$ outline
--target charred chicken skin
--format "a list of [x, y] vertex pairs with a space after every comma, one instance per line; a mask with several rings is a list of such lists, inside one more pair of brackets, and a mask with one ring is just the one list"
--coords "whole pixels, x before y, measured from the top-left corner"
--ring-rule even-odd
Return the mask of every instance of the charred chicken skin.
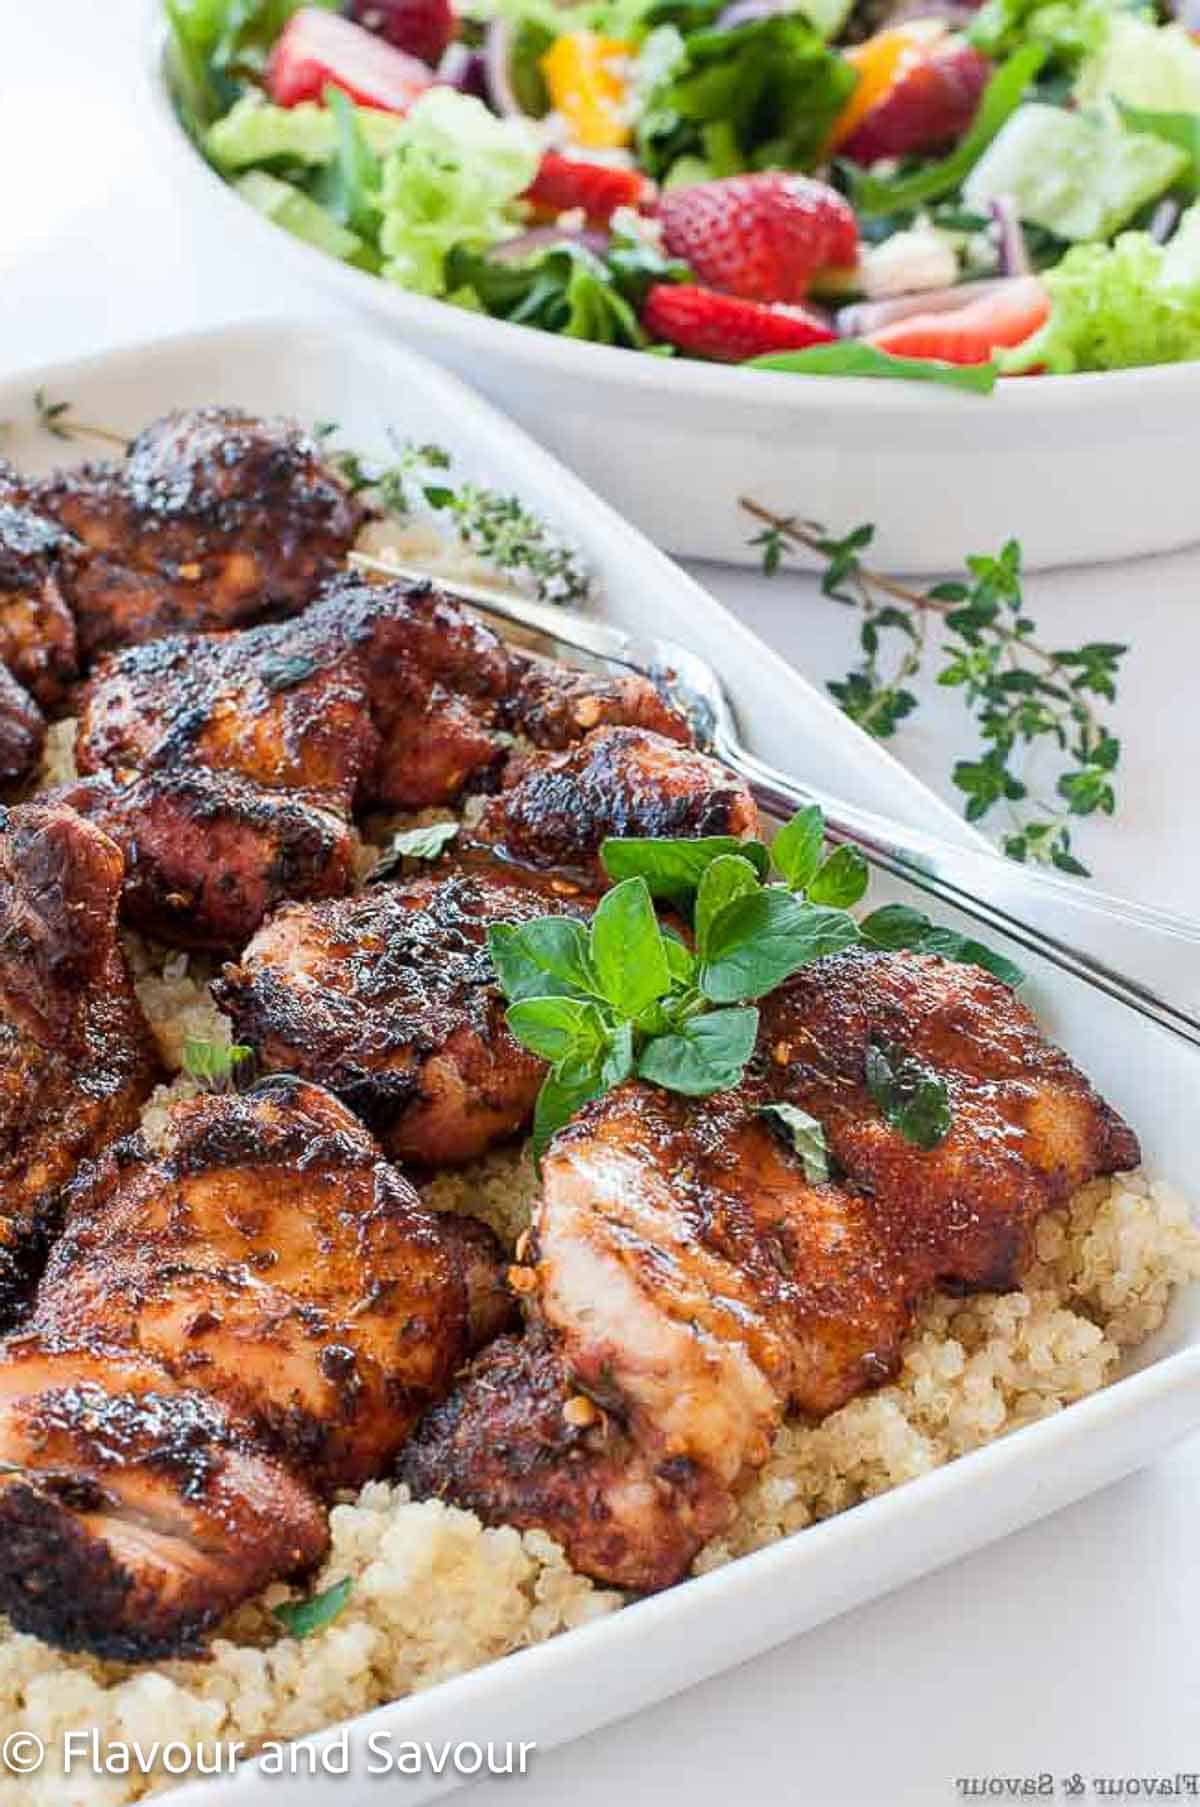
[[[343, 1096], [374, 1127], [393, 1156], [426, 1164], [463, 1161], [528, 1124], [545, 1067], [508, 1033], [485, 942], [490, 924], [522, 922], [550, 914], [590, 915], [604, 880], [597, 858], [602, 839], [618, 824], [624, 833], [652, 833], [668, 809], [679, 833], [714, 822], [739, 833], [756, 831], [759, 817], [749, 795], [717, 765], [649, 731], [599, 728], [569, 757], [538, 758], [518, 767], [523, 854], [535, 846], [543, 867], [557, 847], [567, 872], [508, 865], [468, 848], [463, 870], [402, 885], [375, 885], [356, 898], [279, 909], [213, 988], [217, 1000], [267, 1069], [301, 1072]], [[510, 816], [506, 791], [488, 807], [480, 833]], [[527, 766], [540, 773], [550, 764], [559, 784], [549, 798]]]
[[17, 474], [0, 462], [0, 663], [43, 709], [52, 710], [61, 704], [77, 670], [76, 626], [62, 591], [73, 564], [72, 537], [32, 506]]
[[505, 1005], [495, 986], [486, 940], [489, 925], [560, 913], [583, 917], [595, 900], [567, 881], [541, 880], [496, 868], [371, 887], [358, 896], [327, 903], [284, 906], [255, 935], [238, 965], [227, 967], [212, 991], [233, 1022], [236, 1039], [253, 1047], [262, 1066], [312, 1077], [341, 1096], [370, 1124], [394, 1158], [430, 1164], [464, 1161], [526, 1125], [545, 1069], [513, 1039], [504, 1022]]
[[87, 554], [74, 562], [69, 594], [85, 656], [180, 631], [204, 631], [293, 614], [304, 608], [335, 570], [363, 524], [367, 513], [323, 462], [316, 443], [291, 422], [259, 420], [233, 410], [211, 407], [173, 413], [138, 434], [123, 461], [60, 474], [37, 487], [36, 506], [73, 535]]
[[131, 1138], [82, 1171], [70, 1191], [67, 1220], [22, 1329], [0, 1348], [0, 1605], [17, 1626], [64, 1646], [131, 1660], [193, 1652], [220, 1617], [272, 1579], [310, 1570], [327, 1549], [326, 1501], [384, 1471], [427, 1404], [443, 1391], [476, 1337], [498, 1328], [496, 1266], [478, 1231], [428, 1212], [354, 1117], [326, 1091], [279, 1077], [242, 1096], [205, 1097], [173, 1108], [160, 1152]]
[[36, 772], [45, 743], [46, 726], [43, 714], [34, 700], [4, 666], [0, 664], [0, 795], [15, 796]]
[[488, 803], [473, 835], [514, 863], [599, 877], [599, 848], [608, 836], [697, 837], [711, 835], [751, 836], [759, 831], [758, 811], [745, 785], [724, 767], [701, 753], [679, 746], [659, 733], [637, 727], [604, 727], [562, 752], [534, 753], [511, 762], [503, 790]]
[[[348, 889], [353, 852], [349, 823], [355, 812], [443, 804], [456, 800], [469, 783], [495, 782], [529, 696], [532, 726], [559, 736], [569, 719], [546, 708], [543, 675], [529, 691], [531, 664], [427, 585], [374, 586], [348, 578], [337, 583], [301, 619], [226, 635], [167, 638], [105, 660], [83, 691], [77, 752], [81, 773], [105, 778], [88, 809], [127, 847], [138, 885], [130, 899], [139, 923], [157, 936], [188, 946], [238, 949], [279, 900], [333, 895]], [[589, 678], [587, 686], [568, 685], [573, 721], [607, 709], [652, 715], [683, 732], [650, 684]], [[210, 873], [202, 854], [214, 815], [221, 819], [221, 863]], [[272, 817], [284, 809], [305, 816], [273, 834]], [[665, 737], [649, 733], [665, 762], [681, 750]]]
[[[677, 1581], [703, 1542], [730, 1522], [738, 1489], [765, 1457], [785, 1411], [824, 1414], [894, 1371], [917, 1299], [935, 1283], [962, 1289], [1015, 1286], [1028, 1262], [1035, 1219], [1091, 1177], [1137, 1164], [1137, 1140], [999, 980], [933, 956], [851, 953], [816, 962], [765, 1001], [757, 1059], [737, 1090], [696, 1101], [630, 1082], [584, 1108], [545, 1155], [524, 1297], [535, 1341], [523, 1351], [509, 1339], [482, 1354], [456, 1394], [433, 1411], [403, 1458], [401, 1472], [419, 1494], [441, 1494], [495, 1519], [548, 1529], [586, 1573], [639, 1590]], [[939, 1148], [918, 1150], [886, 1121], [865, 1087], [867, 1048], [880, 1035], [938, 1065], [954, 1098], [955, 1126]], [[762, 1104], [782, 1098], [819, 1117], [844, 1177], [815, 1185], [761, 1114]], [[525, 1406], [496, 1396], [499, 1371], [524, 1390]]]
[[136, 999], [117, 935], [117, 913], [123, 875], [121, 852], [109, 838], [66, 808], [29, 805], [0, 813], [0, 1328], [10, 1325], [21, 1308], [58, 1223], [62, 1191], [81, 1159], [98, 1154], [109, 1141], [130, 1131], [158, 1074], [153, 1038]]

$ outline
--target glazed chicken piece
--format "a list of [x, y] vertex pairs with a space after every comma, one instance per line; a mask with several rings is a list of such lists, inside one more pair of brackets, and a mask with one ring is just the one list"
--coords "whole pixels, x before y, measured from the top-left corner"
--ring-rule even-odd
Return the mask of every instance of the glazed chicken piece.
[[[550, 1144], [521, 1293], [533, 1342], [503, 1339], [481, 1356], [454, 1395], [434, 1410], [404, 1454], [400, 1472], [418, 1495], [439, 1494], [494, 1520], [547, 1529], [585, 1572], [632, 1589], [658, 1588], [679, 1579], [703, 1542], [730, 1522], [739, 1488], [763, 1461], [786, 1411], [823, 1414], [894, 1372], [916, 1302], [934, 1283], [965, 1289], [1015, 1286], [1029, 1260], [1036, 1217], [1090, 1178], [1137, 1164], [1137, 1140], [997, 979], [931, 956], [853, 953], [817, 962], [764, 1002], [757, 1057], [739, 1089], [697, 1101], [629, 1083], [587, 1106]], [[888, 1045], [934, 1063], [950, 1087], [955, 1123], [939, 1147], [922, 1152], [888, 1124], [864, 1085], [867, 1043], [885, 1035]], [[793, 1102], [822, 1120], [840, 1179], [815, 1185], [760, 1111], [772, 1099]], [[501, 1379], [521, 1392], [499, 1400]]]
[[518, 864], [597, 876], [599, 845], [608, 836], [695, 837], [712, 835], [753, 836], [761, 829], [757, 808], [745, 784], [716, 761], [645, 729], [605, 726], [563, 752], [535, 753], [512, 761], [501, 793], [490, 800], [472, 833], [476, 840], [494, 847], [498, 854]]
[[276, 905], [289, 898], [339, 896], [351, 887], [358, 844], [351, 826], [341, 815], [300, 793], [268, 791], [234, 774], [197, 767], [153, 772], [121, 785], [106, 773], [63, 788], [55, 796], [98, 824], [125, 850], [126, 873], [121, 913], [129, 923], [165, 943], [222, 954], [238, 948]]
[[595, 857], [615, 810], [611, 799], [625, 758], [631, 767], [620, 819], [628, 832], [652, 832], [662, 808], [660, 790], [645, 780], [648, 765], [668, 795], [673, 781], [686, 798], [688, 819], [709, 820], [700, 787], [706, 781], [718, 790], [713, 819], [756, 829], [754, 804], [721, 769], [680, 746], [639, 730], [600, 730], [584, 743], [572, 772], [574, 834], [566, 850], [567, 865], [589, 868], [589, 879], [504, 865], [467, 848], [461, 870], [403, 885], [376, 885], [358, 897], [280, 909], [259, 931], [236, 966], [228, 966], [212, 989], [240, 1041], [251, 1045], [266, 1068], [298, 1072], [338, 1092], [371, 1124], [395, 1158], [430, 1164], [468, 1160], [528, 1124], [545, 1067], [512, 1039], [485, 946], [488, 926], [558, 913], [589, 917], [604, 879]]
[[346, 1100], [375, 1131], [387, 1151], [397, 1159], [432, 1164], [465, 1161], [522, 1128], [531, 1115], [545, 1067], [510, 1036], [487, 950], [488, 925], [556, 914], [587, 917], [596, 899], [571, 883], [496, 868], [372, 886], [356, 897], [283, 907], [259, 930], [236, 966], [227, 966], [212, 988], [217, 1002], [233, 1021], [235, 1039], [254, 1048], [261, 1066], [314, 1078]]
[[76, 627], [63, 594], [63, 582], [69, 583], [75, 560], [71, 535], [32, 507], [17, 474], [0, 460], [0, 663], [43, 710], [57, 709], [77, 671]]
[[92, 554], [79, 563], [69, 594], [86, 656], [185, 629], [201, 631], [294, 614], [305, 607], [342, 560], [366, 519], [366, 511], [323, 461], [316, 443], [291, 422], [258, 420], [235, 410], [209, 407], [174, 412], [136, 436], [124, 461], [60, 473], [37, 488], [36, 505], [64, 527]]
[[[1095, 1176], [1135, 1168], [1141, 1156], [1135, 1135], [1060, 1049], [1050, 1042], [1011, 988], [980, 968], [929, 955], [872, 953], [855, 948], [804, 969], [762, 1004], [760, 1038], [770, 1088], [821, 1120], [832, 1156], [853, 1184], [874, 1198], [879, 1222], [894, 1245], [903, 1244], [918, 1288], [939, 1284], [1003, 1290], [1015, 1287], [1031, 1258], [1036, 1219]], [[923, 1152], [887, 1124], [865, 1086], [865, 1065], [870, 1044], [923, 1060], [946, 1082], [953, 1114], [951, 1131], [935, 1149]]]
[[258, 783], [324, 793], [341, 808], [417, 808], [454, 802], [468, 784], [500, 766], [527, 697], [532, 727], [559, 738], [579, 716], [622, 708], [670, 716], [647, 681], [604, 680], [563, 672], [563, 709], [549, 706], [545, 670], [529, 690], [530, 663], [429, 585], [371, 585], [351, 576], [332, 585], [302, 619], [226, 636], [165, 639], [106, 660], [83, 694], [78, 753], [81, 771], [158, 768], [194, 763], [238, 772]]
[[[907, 1275], [879, 1239], [868, 1202], [834, 1185], [814, 1186], [742, 1090], [698, 1101], [630, 1082], [584, 1109], [546, 1154], [529, 1269], [532, 1345], [506, 1337], [480, 1355], [457, 1392], [432, 1412], [402, 1459], [400, 1473], [419, 1496], [436, 1493], [496, 1521], [543, 1528], [563, 1543], [575, 1567], [624, 1588], [654, 1589], [677, 1581], [701, 1544], [730, 1522], [737, 1485], [764, 1461], [785, 1409], [825, 1412], [892, 1371], [909, 1317]], [[523, 1379], [522, 1392], [501, 1402], [497, 1370], [504, 1365]]]
[[[373, 586], [348, 578], [332, 586], [302, 619], [226, 635], [168, 638], [107, 658], [83, 691], [76, 756], [82, 774], [111, 775], [96, 817], [120, 837], [138, 871], [137, 921], [159, 937], [187, 946], [237, 948], [254, 932], [267, 908], [284, 897], [330, 896], [348, 888], [353, 849], [347, 829], [340, 841], [328, 822], [376, 808], [412, 808], [455, 801], [470, 782], [490, 782], [506, 758], [530, 666], [428, 585]], [[200, 771], [222, 822], [221, 859], [207, 874], [193, 854], [194, 833], [178, 840], [171, 822], [194, 815], [192, 802], [177, 798], [180, 784], [195, 787]], [[567, 679], [568, 704], [577, 716], [588, 696], [597, 708], [661, 709], [652, 686], [591, 679], [582, 687]], [[281, 834], [289, 844], [299, 835], [309, 853], [264, 861], [281, 792], [291, 812], [322, 810], [325, 822]], [[540, 675], [537, 708], [548, 732], [565, 733], [567, 716], [549, 712]], [[666, 757], [680, 750], [652, 735]], [[215, 883], [227, 886], [220, 899], [210, 896]]]
[[319, 1088], [280, 1076], [241, 1096], [206, 1096], [173, 1108], [157, 1153], [136, 1139], [120, 1144], [79, 1177], [71, 1191], [66, 1227], [51, 1256], [28, 1321], [0, 1349], [0, 1606], [17, 1626], [65, 1647], [131, 1661], [193, 1652], [228, 1610], [273, 1579], [310, 1570], [327, 1549], [326, 1502], [385, 1470], [426, 1405], [443, 1390], [476, 1337], [498, 1328], [496, 1261], [482, 1252], [481, 1231], [427, 1211], [348, 1110]]
[[0, 1327], [8, 1327], [21, 1307], [59, 1221], [61, 1194], [79, 1162], [132, 1128], [158, 1073], [152, 1035], [137, 1002], [117, 935], [116, 921], [123, 874], [120, 850], [109, 838], [66, 808], [30, 805], [0, 813]]
[[38, 705], [4, 666], [0, 664], [0, 795], [12, 796], [18, 793], [36, 773], [45, 742], [47, 724]]

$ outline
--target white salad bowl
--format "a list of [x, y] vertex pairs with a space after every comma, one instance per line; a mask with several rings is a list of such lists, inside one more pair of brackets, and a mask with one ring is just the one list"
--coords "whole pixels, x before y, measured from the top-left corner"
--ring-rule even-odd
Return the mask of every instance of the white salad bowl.
[[[177, 1807], [334, 1807], [349, 1801], [402, 1798], [414, 1807], [462, 1777], [370, 1775], [374, 1753], [407, 1745], [534, 1741], [542, 1750], [646, 1706], [1040, 1518], [1138, 1466], [1200, 1423], [1200, 1285], [1179, 1295], [1166, 1324], [1104, 1391], [835, 1518], [604, 1619], [308, 1738], [284, 1784], [257, 1762], [185, 1788]], [[79, 418], [128, 434], [170, 408], [215, 403], [338, 423], [340, 441], [372, 457], [386, 455], [390, 431], [449, 447], [456, 475], [505, 486], [580, 548], [597, 578], [596, 613], [626, 630], [653, 624], [719, 666], [754, 752], [867, 807], [976, 846], [972, 832], [816, 691], [545, 452], [454, 380], [425, 360], [360, 327], [289, 326], [286, 322], [220, 330], [6, 377], [0, 383], [0, 415], [11, 423], [5, 450], [22, 470], [42, 471], [90, 448], [67, 449], [37, 425], [34, 389], [72, 405]], [[1200, 1052], [1104, 993], [989, 933], [1028, 969], [1030, 1002], [1050, 1035], [1081, 1057], [1099, 1088], [1140, 1132], [1151, 1171], [1200, 1196], [1195, 1124]], [[1044, 899], [1020, 868], [997, 867], [1020, 888], [1020, 912], [1069, 940], [1084, 931], [1087, 903]], [[1093, 952], [1121, 967], [1128, 926], [1100, 912], [1086, 926]], [[1174, 996], [1194, 996], [1197, 959], [1190, 943], [1173, 950]], [[922, 899], [899, 885], [879, 884], [871, 898]], [[352, 1782], [320, 1768], [344, 1749]]]
[[278, 250], [310, 277], [464, 377], [542, 441], [656, 543], [679, 556], [753, 565], [752, 527], [737, 501], [746, 494], [778, 513], [820, 521], [838, 534], [865, 521], [875, 522], [877, 554], [894, 569], [917, 573], [945, 572], [1019, 534], [1028, 568], [1119, 559], [1177, 548], [1200, 538], [1195, 479], [1196, 422], [1200, 417], [1200, 362], [1122, 372], [1005, 380], [990, 397], [914, 382], [794, 376], [658, 357], [573, 340], [498, 320], [411, 293], [316, 250], [260, 216], [208, 166], [177, 120], [166, 75], [162, 32], [154, 29], [148, 73], [152, 104], [162, 141], [196, 205], [224, 209], [229, 228], [276, 235]]

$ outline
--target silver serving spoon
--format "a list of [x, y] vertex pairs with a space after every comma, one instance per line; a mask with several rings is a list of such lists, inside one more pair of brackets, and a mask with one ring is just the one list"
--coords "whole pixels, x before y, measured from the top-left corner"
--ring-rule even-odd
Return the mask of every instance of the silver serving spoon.
[[[635, 637], [619, 627], [497, 587], [453, 579], [366, 553], [351, 552], [350, 563], [361, 570], [411, 582], [431, 584], [454, 599], [525, 629], [553, 647], [646, 675], [688, 717], [698, 744], [744, 779], [761, 808], [780, 820], [809, 803], [822, 807], [830, 839], [855, 845], [871, 865], [900, 879], [1087, 982], [1200, 1048], [1200, 922], [1074, 886], [1051, 874], [1029, 869], [990, 852], [962, 847], [864, 809], [778, 771], [751, 752], [741, 737], [735, 711], [721, 680], [708, 662], [671, 639]], [[1029, 919], [1030, 905], [1058, 920], [1073, 911], [1110, 930], [1119, 926], [1134, 960], [1159, 967], [1169, 964], [1182, 983], [1197, 986], [1197, 1007], [1170, 1002], [1150, 985], [1121, 971]]]

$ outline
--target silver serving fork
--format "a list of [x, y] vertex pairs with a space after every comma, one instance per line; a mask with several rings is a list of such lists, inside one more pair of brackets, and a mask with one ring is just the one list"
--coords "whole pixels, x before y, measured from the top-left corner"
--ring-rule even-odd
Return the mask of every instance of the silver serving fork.
[[455, 600], [519, 627], [555, 647], [647, 676], [687, 715], [699, 745], [742, 777], [767, 815], [783, 820], [808, 803], [821, 806], [830, 839], [855, 845], [871, 865], [911, 885], [1099, 989], [1200, 1048], [1200, 1007], [1172, 1003], [1153, 988], [1029, 919], [1030, 910], [1059, 919], [1074, 913], [1111, 928], [1114, 924], [1157, 965], [1167, 958], [1197, 979], [1200, 974], [1200, 921], [1081, 889], [1050, 874], [1020, 866], [995, 853], [963, 847], [856, 806], [777, 770], [752, 753], [741, 738], [735, 711], [722, 682], [708, 662], [671, 639], [635, 637], [619, 627], [497, 587], [451, 579], [367, 553], [352, 552], [349, 561], [361, 570], [413, 582], [431, 583]]

